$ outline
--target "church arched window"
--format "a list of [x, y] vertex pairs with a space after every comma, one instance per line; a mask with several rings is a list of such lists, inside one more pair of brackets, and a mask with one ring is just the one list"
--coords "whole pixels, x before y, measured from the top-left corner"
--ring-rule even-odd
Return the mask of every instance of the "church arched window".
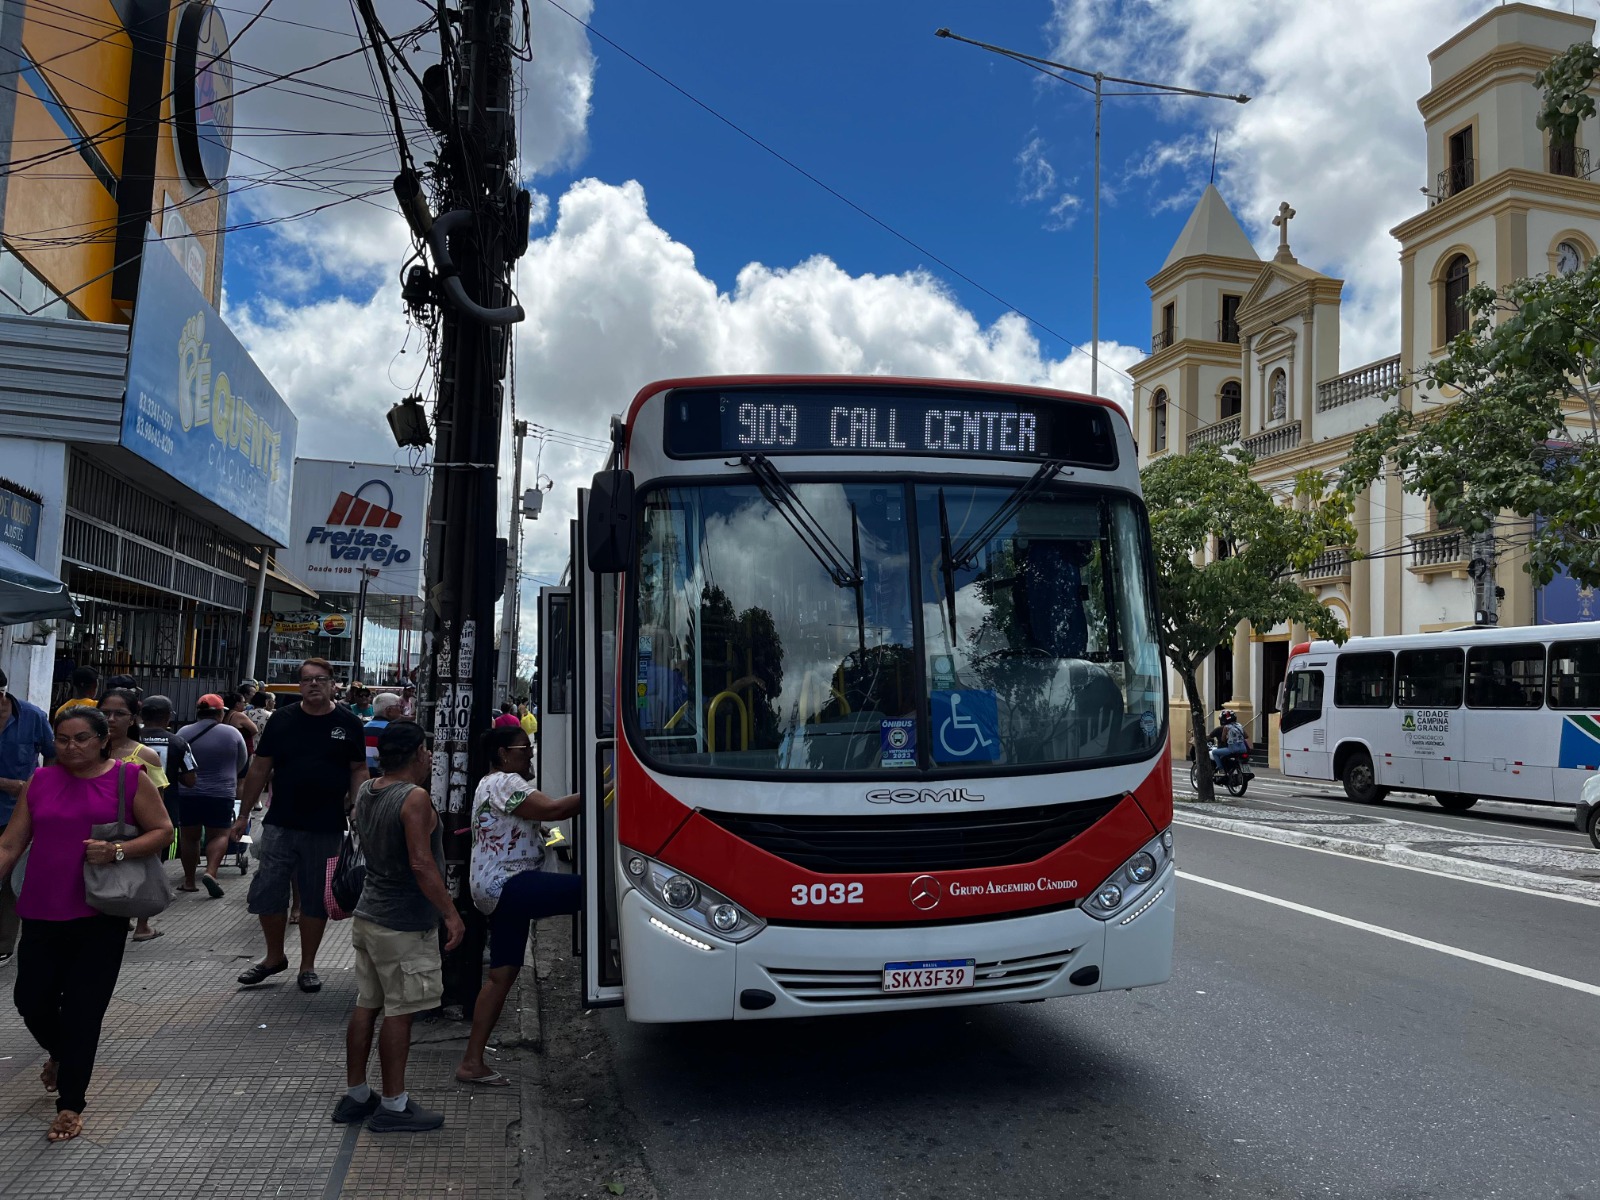
[[1242, 399], [1241, 386], [1239, 382], [1230, 380], [1222, 385], [1219, 394], [1219, 420], [1223, 420], [1240, 415], [1242, 408]]
[[1470, 286], [1470, 264], [1466, 255], [1459, 254], [1450, 260], [1445, 269], [1442, 286], [1443, 341], [1448, 342], [1468, 328], [1470, 318], [1464, 303]]
[[1150, 404], [1151, 426], [1151, 454], [1166, 451], [1168, 435], [1167, 423], [1168, 419], [1168, 398], [1164, 389], [1157, 389], [1152, 396]]

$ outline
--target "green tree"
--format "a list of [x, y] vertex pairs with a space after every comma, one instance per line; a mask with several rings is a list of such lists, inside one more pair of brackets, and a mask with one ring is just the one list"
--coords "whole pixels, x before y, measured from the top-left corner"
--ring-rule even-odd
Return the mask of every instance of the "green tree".
[[1412, 371], [1411, 385], [1418, 404], [1390, 411], [1355, 440], [1341, 483], [1352, 492], [1362, 490], [1392, 469], [1406, 491], [1428, 498], [1442, 526], [1479, 534], [1492, 530], [1499, 513], [1511, 513], [1527, 521], [1528, 572], [1542, 585], [1563, 565], [1584, 586], [1600, 585], [1600, 357], [1600, 262], [1574, 272], [1515, 281], [1501, 290], [1482, 285], [1467, 292], [1469, 327], [1452, 341], [1445, 355]]
[[[1392, 411], [1356, 439], [1341, 484], [1352, 492], [1364, 489], [1392, 469], [1407, 491], [1429, 499], [1442, 525], [1477, 534], [1489, 532], [1502, 512], [1522, 518], [1529, 530], [1527, 572], [1542, 585], [1563, 566], [1584, 586], [1600, 584], [1600, 262], [1593, 261], [1571, 275], [1547, 275], [1516, 281], [1500, 290], [1481, 285], [1466, 294], [1468, 327], [1451, 342], [1444, 357], [1412, 370], [1413, 406]], [[1552, 144], [1573, 144], [1579, 124], [1597, 111], [1590, 90], [1600, 70], [1600, 49], [1577, 43], [1535, 77], [1544, 94], [1536, 125], [1550, 133]]]
[[1252, 457], [1243, 451], [1203, 447], [1187, 454], [1159, 458], [1142, 470], [1143, 493], [1149, 510], [1157, 573], [1162, 651], [1182, 680], [1191, 713], [1191, 729], [1198, 756], [1201, 800], [1214, 799], [1211, 760], [1205, 753], [1207, 720], [1196, 677], [1203, 662], [1218, 648], [1230, 644], [1241, 620], [1263, 631], [1283, 622], [1303, 622], [1315, 635], [1342, 641], [1345, 635], [1335, 616], [1292, 577], [1331, 547], [1355, 544], [1349, 495], [1330, 488], [1319, 472], [1305, 471], [1295, 477], [1288, 502], [1281, 502], [1248, 475]]

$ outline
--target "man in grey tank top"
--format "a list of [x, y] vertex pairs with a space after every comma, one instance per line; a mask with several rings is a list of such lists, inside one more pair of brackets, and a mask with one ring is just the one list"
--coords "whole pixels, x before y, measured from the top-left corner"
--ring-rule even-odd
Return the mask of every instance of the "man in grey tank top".
[[[442, 996], [442, 967], [437, 928], [442, 918], [447, 932], [446, 949], [453, 949], [464, 937], [464, 925], [445, 886], [441, 825], [425, 785], [431, 778], [431, 757], [421, 727], [413, 722], [393, 722], [381, 732], [377, 746], [381, 774], [361, 786], [351, 818], [366, 865], [366, 877], [351, 926], [359, 994], [347, 1030], [347, 1090], [331, 1116], [336, 1124], [367, 1120], [371, 1132], [416, 1132], [441, 1128], [444, 1115], [421, 1108], [407, 1096], [405, 1081], [413, 1014], [438, 1006]], [[382, 1088], [381, 1099], [367, 1084], [367, 1067], [380, 1011], [384, 1019], [378, 1041]]]

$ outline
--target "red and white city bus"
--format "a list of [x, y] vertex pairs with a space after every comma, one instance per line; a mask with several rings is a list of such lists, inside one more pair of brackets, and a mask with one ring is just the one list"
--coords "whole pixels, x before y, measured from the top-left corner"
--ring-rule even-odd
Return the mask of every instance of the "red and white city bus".
[[1034, 388], [917, 379], [771, 376], [675, 379], [644, 387], [615, 428], [614, 460], [580, 496], [569, 585], [541, 592], [540, 787], [584, 795], [573, 833], [586, 896], [577, 931], [587, 1005], [623, 1002], [631, 1020], [654, 1022], [799, 1016], [1039, 999], [1163, 983], [1170, 975], [1174, 921], [1171, 776], [1149, 536], [1130, 430], [1121, 410], [1103, 400]]

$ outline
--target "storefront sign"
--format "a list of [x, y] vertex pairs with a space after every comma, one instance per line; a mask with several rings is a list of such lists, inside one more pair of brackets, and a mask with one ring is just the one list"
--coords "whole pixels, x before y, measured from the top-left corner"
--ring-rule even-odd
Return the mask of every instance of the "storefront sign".
[[202, 0], [191, 0], [183, 6], [176, 33], [173, 61], [173, 110], [179, 155], [187, 180], [197, 188], [217, 188], [226, 176], [232, 151], [234, 92], [230, 41], [221, 13], [213, 5]]
[[36, 559], [41, 505], [37, 502], [0, 487], [0, 542], [12, 546], [31, 559]]
[[420, 596], [423, 566], [423, 539], [428, 493], [428, 477], [388, 463], [356, 463], [301, 459], [295, 465], [293, 513], [287, 547], [276, 556], [281, 565], [322, 593], [356, 593], [365, 574], [369, 595]]
[[353, 623], [352, 619], [341, 613], [320, 613], [313, 611], [297, 611], [277, 614], [272, 623], [273, 636], [298, 635], [317, 635], [334, 638], [347, 638], [352, 635]]
[[236, 515], [276, 545], [287, 541], [297, 419], [245, 350], [194, 285], [173, 253], [147, 229], [129, 356], [129, 370], [120, 443], [183, 484]]

